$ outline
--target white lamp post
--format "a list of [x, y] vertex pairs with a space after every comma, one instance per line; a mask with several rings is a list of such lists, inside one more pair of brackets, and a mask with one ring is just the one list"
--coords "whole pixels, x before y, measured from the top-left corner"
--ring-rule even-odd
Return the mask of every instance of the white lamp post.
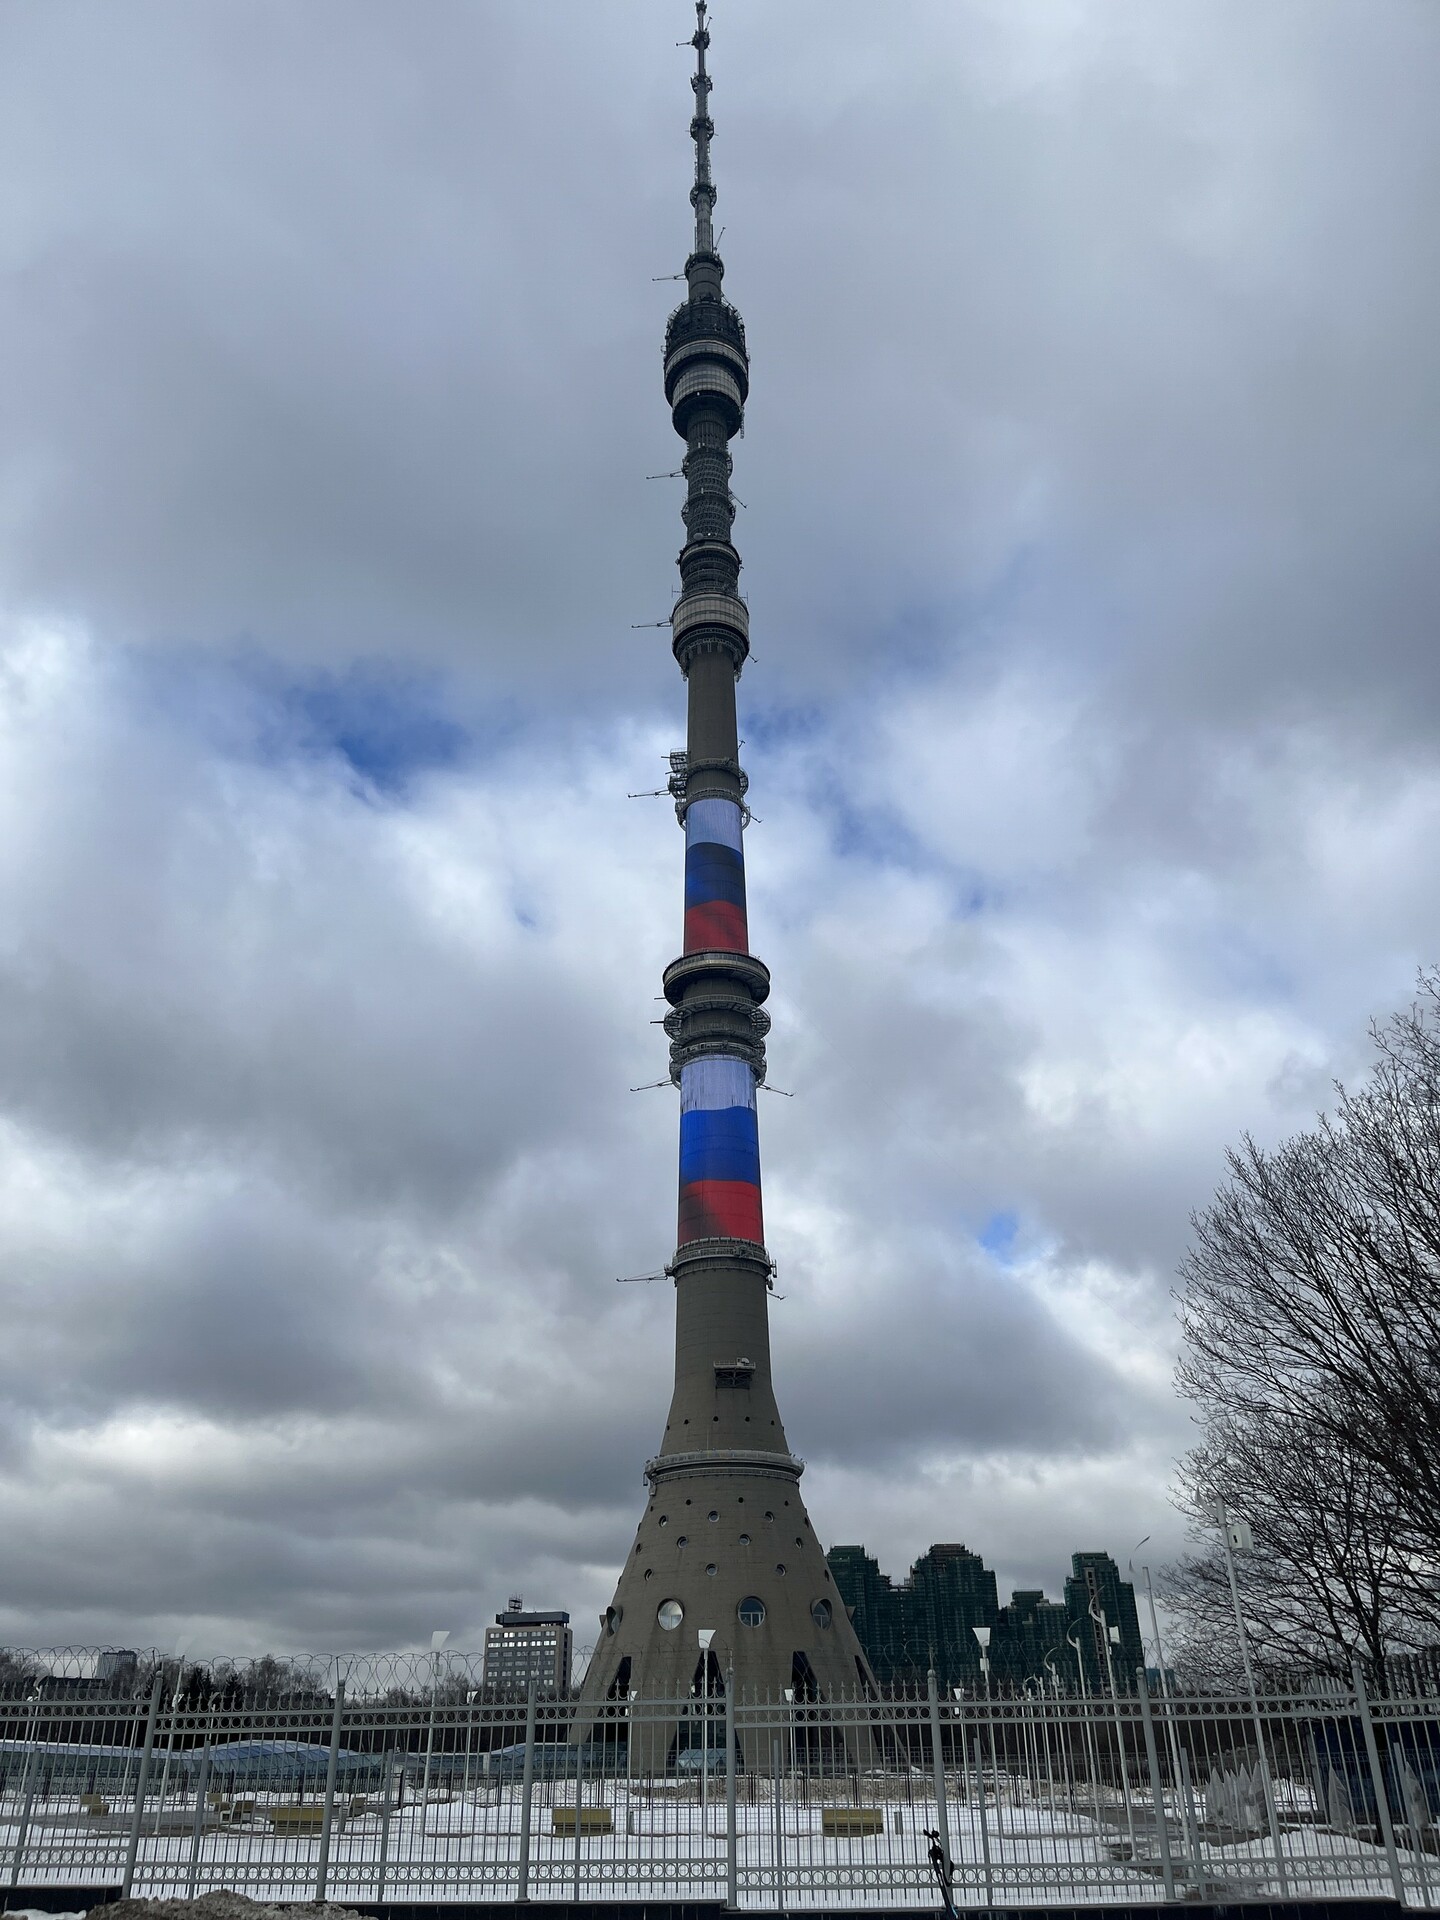
[[708, 1674], [710, 1649], [715, 1633], [715, 1629], [699, 1629], [697, 1636], [702, 1655], [701, 1789], [700, 1794], [701, 1824], [701, 1844], [703, 1853], [706, 1834], [708, 1791]]
[[1239, 1593], [1235, 1561], [1236, 1551], [1254, 1551], [1254, 1538], [1249, 1522], [1220, 1503], [1214, 1510], [1223, 1550], [1252, 1715], [1269, 1828], [1276, 1856], [1277, 1876], [1282, 1896], [1288, 1894], [1289, 1888], [1271, 1773], [1244, 1615]]
[[988, 1651], [991, 1642], [992, 1630], [990, 1626], [974, 1626], [972, 1631], [980, 1647], [980, 1660], [987, 1701], [990, 1697], [990, 1663]]

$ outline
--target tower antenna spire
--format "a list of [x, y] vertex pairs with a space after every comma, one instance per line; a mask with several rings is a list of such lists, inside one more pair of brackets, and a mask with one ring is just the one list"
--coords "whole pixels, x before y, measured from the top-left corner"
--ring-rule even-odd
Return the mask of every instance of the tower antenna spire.
[[696, 71], [692, 78], [696, 106], [690, 129], [695, 148], [695, 178], [690, 197], [695, 213], [694, 253], [714, 253], [713, 212], [716, 195], [710, 167], [710, 145], [715, 128], [709, 114], [710, 77], [706, 64], [706, 52], [710, 43], [705, 0], [696, 0], [696, 30], [691, 41], [696, 50]]

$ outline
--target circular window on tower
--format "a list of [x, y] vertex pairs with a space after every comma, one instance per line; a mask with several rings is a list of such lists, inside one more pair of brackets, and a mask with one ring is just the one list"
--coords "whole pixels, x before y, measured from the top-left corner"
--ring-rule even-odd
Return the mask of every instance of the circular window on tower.
[[651, 1567], [644, 1570], [643, 1578], [647, 1582], [653, 1578], [654, 1571]]
[[751, 1536], [747, 1533], [741, 1533], [739, 1537], [739, 1543], [743, 1545], [749, 1545], [751, 1542]]
[[741, 1624], [750, 1627], [759, 1627], [765, 1621], [766, 1611], [763, 1601], [759, 1597], [751, 1595], [742, 1599], [737, 1608], [738, 1618]]
[[832, 1625], [833, 1612], [831, 1604], [828, 1600], [821, 1598], [813, 1602], [810, 1610], [812, 1619], [818, 1628], [827, 1629]]
[[714, 1562], [706, 1565], [705, 1571], [708, 1576], [715, 1576], [717, 1573], [717, 1566]]
[[775, 1570], [777, 1575], [781, 1577], [785, 1576], [787, 1569], [783, 1563], [777, 1563]]
[[657, 1622], [664, 1631], [673, 1631], [679, 1627], [684, 1617], [684, 1611], [680, 1602], [672, 1598], [661, 1603], [657, 1610]]
[[710, 1523], [716, 1523], [719, 1519], [719, 1515], [718, 1510], [711, 1509], [706, 1517]]

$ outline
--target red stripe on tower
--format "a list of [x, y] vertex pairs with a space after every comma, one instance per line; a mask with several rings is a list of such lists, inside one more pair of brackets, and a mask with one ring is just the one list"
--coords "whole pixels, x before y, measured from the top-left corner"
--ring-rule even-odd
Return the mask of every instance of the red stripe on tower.
[[695, 1239], [720, 1237], [747, 1240], [763, 1245], [764, 1239], [760, 1187], [748, 1182], [720, 1181], [697, 1181], [682, 1186], [679, 1198], [678, 1223], [678, 1243], [682, 1245]]
[[745, 907], [722, 901], [712, 901], [685, 909], [685, 953], [711, 950], [743, 953], [748, 951], [748, 929]]

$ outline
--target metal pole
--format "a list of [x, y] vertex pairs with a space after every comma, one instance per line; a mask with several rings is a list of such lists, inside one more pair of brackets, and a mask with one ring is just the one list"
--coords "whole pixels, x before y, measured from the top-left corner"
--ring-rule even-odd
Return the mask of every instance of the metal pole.
[[1378, 1818], [1390, 1873], [1398, 1903], [1405, 1906], [1406, 1898], [1389, 1806], [1387, 1785], [1381, 1766], [1372, 1714], [1364, 1685], [1362, 1663], [1357, 1657], [1352, 1666], [1353, 1684], [1376, 1796]]
[[205, 1806], [210, 1766], [209, 1749], [202, 1749], [196, 1783], [196, 1801], [192, 1827], [191, 1852], [187, 1882], [186, 1899], [195, 1899], [200, 1853], [203, 1839]]
[[778, 1737], [772, 1740], [773, 1788], [773, 1845], [777, 1911], [783, 1915], [785, 1908], [784, 1863], [783, 1858], [781, 1765], [782, 1743]]
[[420, 1821], [422, 1860], [427, 1833], [428, 1821], [429, 1789], [433, 1750], [440, 1655], [438, 1650], [432, 1650], [432, 1688], [428, 1724], [427, 1743], [423, 1770]]
[[1193, 1861], [1193, 1870], [1198, 1889], [1203, 1892], [1205, 1880], [1205, 1866], [1202, 1858], [1199, 1825], [1188, 1754], [1182, 1746], [1179, 1753], [1183, 1800], [1189, 1846]]
[[178, 1706], [182, 1691], [183, 1663], [183, 1653], [177, 1656], [176, 1685], [171, 1699], [169, 1732], [157, 1806], [155, 1829], [157, 1837], [163, 1815], [169, 1775], [173, 1758], [178, 1720]]
[[1092, 1602], [1092, 1617], [1097, 1618], [1100, 1625], [1106, 1660], [1106, 1667], [1117, 1741], [1117, 1756], [1120, 1773], [1120, 1785], [1132, 1862], [1138, 1857], [1136, 1839], [1131, 1804], [1128, 1759], [1111, 1651], [1110, 1627], [1104, 1608], [1100, 1607], [1097, 1612]]
[[1072, 1641], [1067, 1635], [1067, 1641], [1076, 1651], [1083, 1719], [1082, 1724], [1087, 1761], [1092, 1771], [1092, 1796], [1095, 1824], [1097, 1831], [1104, 1827], [1100, 1804], [1100, 1769], [1098, 1741], [1089, 1711], [1089, 1696], [1082, 1649], [1077, 1635]]
[[935, 1670], [931, 1666], [927, 1676], [927, 1691], [932, 1749], [932, 1763], [937, 1809], [937, 1829], [948, 1869], [952, 1858], [937, 1682]]
[[517, 1900], [524, 1901], [529, 1899], [529, 1883], [531, 1828], [531, 1805], [534, 1774], [534, 1757], [536, 1721], [537, 1681], [533, 1676], [528, 1685], [521, 1808], [520, 1855], [518, 1875]]
[[160, 1696], [163, 1683], [163, 1669], [156, 1673], [151, 1695], [135, 1792], [135, 1807], [128, 1843], [120, 1897], [125, 1901], [131, 1897], [143, 1812], [144, 1799], [151, 1767]]
[[316, 1902], [324, 1902], [326, 1895], [341, 1725], [345, 1685], [344, 1680], [337, 1676], [328, 1756], [315, 1895]]
[[708, 1756], [709, 1738], [708, 1715], [708, 1686], [709, 1652], [708, 1645], [702, 1650], [702, 1691], [700, 1813], [700, 1846], [702, 1865], [707, 1851], [708, 1793]]
[[575, 1741], [575, 1825], [573, 1859], [573, 1899], [578, 1906], [580, 1893], [581, 1835], [581, 1809], [582, 1799], [580, 1742]]
[[993, 1905], [994, 1897], [992, 1858], [990, 1847], [980, 1742], [977, 1736], [973, 1743], [973, 1757], [976, 1785], [985, 1887], [985, 1903], [988, 1908]]
[[727, 1670], [725, 1700], [726, 1773], [727, 1865], [727, 1907], [733, 1910], [738, 1906], [738, 1872], [734, 1708], [735, 1672], [732, 1660]]
[[1219, 1518], [1219, 1526], [1246, 1681], [1249, 1693], [1268, 1822], [1275, 1855], [1279, 1892], [1283, 1898], [1289, 1894], [1288, 1878], [1259, 1703], [1241, 1602], [1229, 1526], [1228, 1510], [1221, 1506]]
[[381, 1778], [381, 1826], [376, 1899], [381, 1902], [384, 1898], [389, 1846], [391, 1809], [391, 1789], [394, 1770], [394, 1751], [388, 1751], [385, 1755]]
[[1147, 1760], [1150, 1776], [1156, 1833], [1159, 1846], [1166, 1900], [1175, 1899], [1175, 1882], [1169, 1840], [1165, 1800], [1159, 1766], [1147, 1675], [1142, 1665], [1137, 1673]]
[[22, 1783], [24, 1794], [21, 1816], [14, 1850], [10, 1882], [11, 1889], [18, 1887], [24, 1851], [27, 1845], [32, 1811], [36, 1790], [30, 1779], [34, 1757], [33, 1752], [28, 1755]]

